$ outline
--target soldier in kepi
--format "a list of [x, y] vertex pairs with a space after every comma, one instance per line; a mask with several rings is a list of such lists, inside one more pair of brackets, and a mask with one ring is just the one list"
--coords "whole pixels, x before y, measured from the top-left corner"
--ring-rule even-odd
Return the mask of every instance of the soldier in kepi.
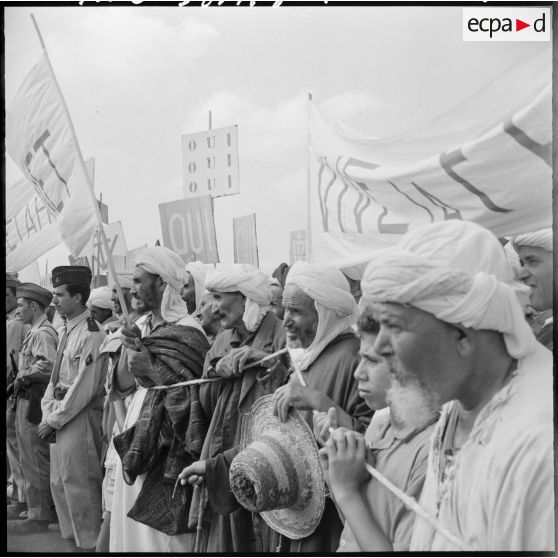
[[90, 293], [91, 271], [87, 266], [60, 266], [52, 270], [52, 282], [54, 293], [53, 303], [57, 311], [68, 318], [61, 335], [51, 378], [42, 401], [42, 421], [38, 428], [39, 436], [52, 442], [53, 433], [56, 441], [50, 448], [51, 489], [60, 525], [61, 534], [64, 539], [75, 540], [70, 546], [75, 553], [76, 548], [94, 551], [102, 519], [101, 493], [102, 479], [101, 455], [102, 443], [101, 423], [102, 419], [104, 383], [107, 367], [107, 358], [99, 355], [99, 349], [105, 336], [98, 322], [90, 316], [86, 306]]
[[37, 426], [41, 421], [41, 400], [49, 381], [56, 354], [58, 337], [56, 330], [47, 319], [45, 311], [52, 299], [51, 292], [33, 283], [21, 283], [17, 288], [17, 303], [22, 322], [31, 327], [24, 339], [19, 353], [18, 370], [14, 385], [14, 398], [16, 406], [16, 431], [20, 462], [25, 481], [28, 516], [25, 521], [11, 520], [7, 525], [9, 531], [25, 534], [45, 531], [53, 518], [52, 511], [53, 502], [50, 489], [49, 444], [38, 436]]

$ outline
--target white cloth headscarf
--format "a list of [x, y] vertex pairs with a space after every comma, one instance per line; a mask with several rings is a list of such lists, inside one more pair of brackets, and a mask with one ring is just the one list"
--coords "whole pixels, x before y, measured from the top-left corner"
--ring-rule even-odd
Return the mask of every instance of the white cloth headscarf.
[[514, 248], [517, 250], [519, 246], [527, 246], [538, 247], [551, 252], [553, 251], [553, 235], [552, 228], [546, 228], [530, 233], [518, 235], [514, 237], [513, 242]]
[[525, 318], [522, 306], [528, 302], [529, 288], [514, 281], [502, 247], [494, 235], [476, 223], [453, 220], [425, 226], [407, 233], [395, 247], [383, 249], [372, 254], [361, 284], [364, 305], [374, 302], [392, 302], [410, 305], [432, 314], [437, 318], [448, 323], [459, 323], [466, 327], [498, 331], [502, 333], [509, 354], [515, 358], [521, 358], [536, 349], [536, 340]]
[[112, 309], [112, 290], [107, 286], [103, 286], [91, 290], [89, 298], [87, 302], [87, 307], [94, 306], [103, 309]]
[[245, 310], [242, 319], [248, 331], [255, 332], [268, 310], [272, 296], [271, 285], [268, 276], [250, 264], [234, 264], [212, 272], [206, 276], [205, 286], [207, 290], [219, 292], [240, 292], [246, 297]]
[[180, 321], [182, 325], [190, 326], [203, 331], [199, 323], [189, 315], [186, 304], [182, 299], [180, 295], [180, 291], [186, 280], [186, 275], [183, 261], [178, 255], [168, 248], [160, 246], [145, 248], [136, 258], [136, 265], [148, 272], [159, 276], [166, 284], [161, 303], [161, 315], [164, 320], [169, 323], [174, 323]]
[[194, 281], [195, 289], [196, 310], [198, 310], [200, 306], [202, 298], [205, 292], [205, 280], [207, 272], [207, 267], [203, 262], [199, 261], [194, 261], [186, 264], [185, 269], [192, 276]]
[[299, 288], [314, 301], [318, 316], [318, 325], [315, 338], [308, 348], [301, 350], [293, 350], [289, 351], [295, 367], [302, 371], [307, 369], [323, 351], [330, 342], [343, 332], [350, 330], [356, 321], [357, 313], [357, 306], [351, 293], [347, 279], [336, 267], [327, 265], [320, 265], [297, 261], [291, 268], [286, 278], [285, 287], [293, 285]]
[[[133, 273], [129, 272], [117, 272], [118, 282], [121, 288], [131, 289], [133, 285]], [[111, 288], [116, 289], [116, 285], [114, 281]]]

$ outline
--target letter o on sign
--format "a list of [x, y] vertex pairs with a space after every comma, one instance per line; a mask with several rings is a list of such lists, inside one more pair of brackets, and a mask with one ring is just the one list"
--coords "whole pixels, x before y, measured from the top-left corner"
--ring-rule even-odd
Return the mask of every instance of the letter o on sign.
[[195, 140], [190, 140], [188, 144], [188, 149], [191, 151], [195, 151], [197, 147], [197, 144]]
[[191, 181], [189, 185], [189, 188], [190, 192], [195, 193], [197, 190], [197, 183], [195, 181]]
[[169, 237], [172, 248], [178, 255], [186, 254], [189, 250], [186, 233], [186, 224], [183, 215], [176, 213], [169, 218], [168, 228], [169, 226]]
[[197, 167], [196, 163], [192, 161], [192, 162], [189, 163], [187, 168], [190, 173], [193, 174], [196, 172]]

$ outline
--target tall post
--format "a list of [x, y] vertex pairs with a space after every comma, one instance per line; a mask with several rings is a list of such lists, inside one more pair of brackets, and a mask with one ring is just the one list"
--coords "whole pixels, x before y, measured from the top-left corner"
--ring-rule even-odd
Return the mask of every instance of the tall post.
[[308, 262], [312, 262], [313, 255], [312, 248], [312, 231], [311, 208], [311, 155], [310, 117], [310, 112], [312, 100], [312, 93], [308, 91], [308, 96], [306, 105], [307, 113], [307, 136], [306, 140], [307, 144], [307, 204], [306, 227], [306, 257]]
[[43, 39], [36, 21], [31, 13], [31, 18], [39, 39], [52, 78], [60, 98], [74, 142], [83, 176], [86, 182], [95, 214], [97, 219], [99, 231], [107, 256], [108, 263], [111, 274], [113, 276], [115, 285], [121, 306], [124, 318], [127, 322], [129, 316], [125, 300], [119, 283], [107, 238], [104, 229], [100, 211], [94, 191], [94, 187], [86, 167], [70, 114], [60, 88], [50, 61]]
[[209, 111], [209, 130], [213, 129], [212, 128], [212, 113], [210, 109]]

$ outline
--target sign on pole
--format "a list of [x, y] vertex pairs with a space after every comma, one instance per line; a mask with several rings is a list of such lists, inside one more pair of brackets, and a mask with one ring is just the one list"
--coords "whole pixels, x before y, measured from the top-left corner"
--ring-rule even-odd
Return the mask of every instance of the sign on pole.
[[184, 198], [191, 198], [203, 195], [214, 197], [239, 194], [238, 133], [237, 125], [228, 127], [210, 130], [182, 136], [184, 191]]
[[306, 229], [291, 231], [290, 236], [290, 264], [291, 266], [298, 260], [306, 261], [307, 257], [306, 250]]
[[[104, 228], [115, 266], [117, 271], [123, 271], [125, 268], [127, 251], [125, 239], [121, 222], [118, 221], [104, 226]], [[79, 255], [79, 258], [87, 258], [94, 275], [102, 275], [108, 273], [109, 269], [108, 260], [104, 245], [96, 232]]]
[[234, 259], [235, 263], [247, 263], [259, 268], [256, 227], [256, 215], [253, 213], [245, 216], [233, 218], [234, 254]]
[[163, 241], [163, 245], [169, 248], [181, 256], [186, 263], [197, 260], [207, 263], [215, 263], [219, 262], [211, 196], [207, 195], [194, 198], [177, 200], [172, 202], [159, 204]]

